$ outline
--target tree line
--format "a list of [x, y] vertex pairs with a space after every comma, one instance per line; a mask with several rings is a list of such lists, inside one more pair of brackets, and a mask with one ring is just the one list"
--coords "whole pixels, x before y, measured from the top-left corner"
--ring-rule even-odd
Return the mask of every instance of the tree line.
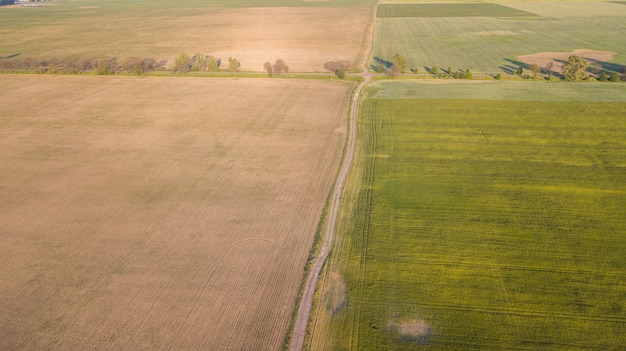
[[[395, 54], [389, 62], [376, 56], [375, 61], [378, 63], [370, 67], [377, 73], [384, 73], [392, 77], [394, 77], [409, 72], [412, 74], [420, 74], [419, 70], [415, 68], [409, 68], [406, 60], [401, 54]], [[461, 69], [453, 70], [450, 66], [445, 70], [440, 70], [438, 66], [435, 65], [430, 67], [426, 68], [425, 73], [433, 76], [434, 77], [445, 77], [457, 79], [473, 79], [473, 73], [468, 69]]]
[[[586, 59], [577, 55], [570, 55], [563, 65], [563, 70], [560, 75], [563, 80], [573, 82], [587, 80], [597, 80], [605, 82], [617, 82], [621, 80], [626, 80], [626, 66], [621, 66], [621, 72], [625, 75], [621, 77], [619, 73], [614, 71], [605, 71], [598, 65], [590, 65]], [[536, 64], [531, 64], [528, 68], [531, 74], [524, 74], [524, 69], [521, 65], [516, 69], [515, 74], [523, 78], [538, 79], [543, 78], [540, 76], [543, 72], [546, 80], [550, 81], [555, 73], [553, 71], [554, 61], [550, 61], [545, 67], [540, 67]]]
[[[222, 60], [213, 56], [196, 53], [193, 57], [185, 53], [182, 53], [175, 58], [173, 65], [168, 66], [167, 60], [158, 60], [151, 58], [144, 58], [132, 57], [124, 59], [111, 58], [107, 59], [85, 59], [81, 58], [71, 59], [67, 58], [63, 59], [50, 58], [44, 59], [21, 58], [18, 53], [7, 57], [0, 57], [0, 72], [19, 73], [60, 74], [80, 74], [89, 72], [101, 75], [128, 74], [140, 76], [153, 71], [169, 71], [173, 73], [204, 72], [215, 72], [220, 71]], [[238, 71], [240, 64], [238, 59], [230, 57], [227, 69], [234, 72]]]
[[[621, 66], [622, 77], [618, 72], [608, 72], [597, 67], [593, 67], [591, 74], [587, 72], [589, 64], [584, 58], [572, 54], [564, 64], [561, 76], [564, 81], [579, 81], [592, 79], [596, 79], [602, 81], [617, 82], [621, 80], [626, 81], [626, 66]], [[389, 62], [376, 56], [375, 60], [377, 64], [370, 66], [378, 73], [385, 73], [390, 76], [394, 77], [409, 71], [414, 74], [419, 74], [418, 70], [413, 68], [409, 68], [406, 60], [401, 54], [395, 54]], [[542, 72], [547, 76], [544, 78], [550, 81], [555, 73], [553, 69], [554, 62], [550, 62], [546, 67], [540, 68], [536, 63], [526, 67], [530, 70], [530, 75], [524, 75], [524, 67], [520, 66], [512, 73], [524, 78], [539, 79]], [[469, 69], [463, 70], [453, 70], [449, 67], [445, 70], [440, 71], [438, 66], [435, 65], [426, 69], [426, 73], [436, 77], [446, 77], [458, 79], [473, 79], [473, 74]], [[501, 79], [502, 75], [499, 73], [493, 76], [497, 80]]]
[[48, 74], [79, 74], [88, 72], [92, 72], [105, 75], [123, 73], [127, 74], [142, 75], [148, 72], [165, 70], [167, 62], [164, 60], [158, 61], [152, 58], [139, 58], [133, 57], [121, 60], [114, 58], [105, 60], [101, 59], [36, 59], [28, 58], [10, 57], [8, 58], [0, 58], [0, 71], [9, 72], [18, 72]]

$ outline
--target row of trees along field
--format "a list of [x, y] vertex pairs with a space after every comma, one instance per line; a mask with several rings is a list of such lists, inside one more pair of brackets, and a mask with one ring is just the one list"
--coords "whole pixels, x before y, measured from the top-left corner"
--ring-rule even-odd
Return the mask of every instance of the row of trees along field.
[[176, 56], [175, 63], [173, 69], [174, 72], [185, 73], [192, 71], [193, 72], [218, 72], [221, 65], [221, 58], [218, 58], [208, 55], [197, 53], [195, 55], [191, 56], [186, 53], [181, 53], [177, 58]]
[[[212, 56], [199, 53], [191, 56], [186, 53], [182, 53], [175, 59], [175, 63], [173, 69], [173, 73], [203, 72], [219, 72], [221, 68], [222, 64], [221, 58], [217, 58]], [[228, 57], [228, 66], [227, 70], [233, 72], [234, 76], [241, 66], [240, 61], [233, 57]]]
[[106, 75], [120, 73], [140, 75], [152, 71], [161, 71], [166, 69], [167, 60], [158, 61], [152, 58], [131, 58], [120, 60], [114, 58], [105, 60], [95, 59], [39, 59], [12, 57], [0, 58], [0, 71], [7, 72], [18, 72], [48, 74], [78, 74], [88, 72], [95, 72], [98, 74]]
[[[221, 59], [209, 55], [199, 54], [193, 56], [183, 53], [176, 58], [173, 66], [168, 67], [166, 60], [158, 60], [151, 58], [141, 58], [133, 57], [121, 60], [115, 58], [103, 60], [99, 59], [43, 59], [21, 58], [18, 54], [7, 57], [0, 57], [0, 71], [5, 72], [51, 74], [77, 74], [89, 72], [94, 72], [99, 75], [130, 74], [139, 76], [152, 71], [163, 71], [170, 70], [174, 73], [186, 73], [191, 71], [202, 72], [215, 72], [219, 71], [222, 63]], [[230, 57], [228, 70], [235, 73], [240, 67], [240, 60]]]
[[[626, 66], [621, 66], [622, 77], [617, 71], [607, 71], [602, 69], [599, 64], [590, 65], [586, 59], [576, 55], [571, 55], [563, 65], [563, 71], [561, 75], [563, 80], [568, 81], [597, 80], [605, 82], [617, 82], [621, 80], [626, 80]], [[545, 67], [541, 68], [536, 64], [531, 64], [528, 68], [531, 75], [524, 75], [524, 67], [518, 66], [515, 74], [525, 78], [539, 79], [541, 73], [545, 74], [545, 79], [552, 80], [554, 61], [550, 61]]]
[[[228, 57], [228, 68], [222, 68], [222, 59], [208, 55], [197, 53], [192, 56], [186, 53], [181, 53], [175, 59], [173, 66], [167, 67], [167, 60], [158, 61], [151, 58], [130, 58], [119, 61], [115, 58], [106, 60], [86, 59], [42, 59], [18, 58], [19, 54], [6, 57], [0, 57], [0, 72], [9, 72], [51, 74], [78, 74], [86, 72], [94, 72], [100, 75], [127, 74], [142, 75], [148, 72], [170, 70], [176, 74], [184, 74], [190, 72], [217, 72], [226, 70], [235, 73], [239, 70], [241, 64], [239, 60], [232, 57]], [[273, 64], [268, 61], [263, 66], [269, 77], [289, 72], [289, 67], [283, 59], [277, 59]], [[324, 68], [334, 73], [340, 78], [344, 78], [351, 65], [348, 61], [332, 61], [325, 64]]]
[[[377, 64], [371, 67], [378, 73], [385, 73], [392, 77], [394, 77], [409, 71], [413, 74], [419, 74], [419, 70], [415, 68], [408, 68], [408, 64], [405, 58], [399, 54], [395, 54], [390, 62], [383, 59], [376, 57], [375, 60]], [[426, 69], [426, 73], [436, 77], [447, 77], [457, 79], [472, 79], [473, 75], [470, 69], [460, 70], [453, 70], [450, 66], [442, 72], [439, 71], [439, 67], [435, 65]]]
[[[596, 66], [590, 67], [589, 63], [582, 57], [575, 55], [571, 55], [563, 66], [562, 79], [566, 81], [574, 81], [591, 80], [596, 79], [601, 81], [616, 82], [622, 80], [626, 81], [626, 66], [621, 66], [622, 77], [617, 71], [608, 72]], [[418, 70], [413, 68], [409, 68], [406, 60], [401, 54], [395, 54], [390, 62], [377, 57], [374, 60], [378, 63], [371, 67], [378, 73], [386, 73], [391, 76], [394, 77], [409, 71], [414, 74], [419, 74]], [[546, 75], [545, 79], [551, 80], [555, 72], [553, 70], [554, 62], [550, 62], [547, 66], [542, 69], [536, 64], [532, 64], [527, 66], [531, 73], [530, 75], [524, 75], [524, 67], [519, 66], [513, 73], [521, 77], [535, 79], [539, 79], [542, 72]], [[436, 77], [446, 77], [458, 79], [473, 79], [472, 73], [469, 69], [453, 71], [450, 67], [440, 73], [439, 67], [435, 65], [426, 69], [426, 73]], [[498, 80], [503, 76], [499, 72], [493, 77]]]

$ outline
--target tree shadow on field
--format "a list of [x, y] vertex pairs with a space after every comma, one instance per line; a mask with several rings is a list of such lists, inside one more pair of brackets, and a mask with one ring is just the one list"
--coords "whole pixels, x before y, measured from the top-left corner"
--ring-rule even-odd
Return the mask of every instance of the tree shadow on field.
[[[393, 63], [382, 58], [378, 57], [375, 57], [373, 58], [376, 63], [377, 64], [381, 64], [387, 69], [391, 68], [392, 65], [393, 67]], [[376, 68], [376, 65], [372, 65], [373, 68]]]
[[516, 70], [518, 68], [512, 65], [505, 65], [503, 66], [499, 66], [500, 69], [506, 74], [513, 74]]
[[[524, 69], [528, 70], [530, 69], [530, 65], [520, 61], [508, 58], [503, 59], [508, 62], [513, 65], [514, 65], [515, 69], [517, 69], [517, 67], [521, 67]], [[505, 67], [509, 66], [511, 65], [505, 65]]]
[[620, 73], [626, 73], [626, 66], [620, 64], [603, 61], [588, 58], [584, 58], [589, 62], [589, 67], [594, 66], [599, 68], [604, 71]]
[[15, 53], [10, 55], [9, 55], [5, 57], [1, 56], [0, 55], [0, 59], [10, 59], [21, 55], [21, 53]]

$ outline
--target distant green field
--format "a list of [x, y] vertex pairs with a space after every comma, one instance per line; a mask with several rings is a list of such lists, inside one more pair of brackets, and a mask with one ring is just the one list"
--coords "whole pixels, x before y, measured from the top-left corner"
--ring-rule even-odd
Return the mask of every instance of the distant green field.
[[501, 5], [490, 3], [479, 3], [437, 4], [395, 4], [383, 3], [378, 6], [377, 17], [382, 18], [413, 17], [529, 17], [537, 16], [536, 15]]
[[[626, 344], [626, 218], [623, 210], [626, 198], [626, 102], [560, 102], [418, 99], [368, 99], [364, 103], [359, 127], [361, 144], [355, 170], [353, 201], [330, 262], [328, 272], [345, 279], [347, 307], [331, 313], [321, 309], [311, 342], [312, 350], [618, 350]], [[418, 94], [434, 87], [425, 83], [415, 90]]]
[[[376, 59], [390, 61], [394, 54], [400, 54], [407, 59], [409, 67], [424, 72], [426, 68], [436, 65], [441, 69], [470, 69], [474, 72], [509, 73], [518, 66], [516, 56], [544, 52], [570, 52], [576, 49], [586, 49], [616, 52], [616, 58], [610, 63], [626, 65], [626, 42], [623, 38], [626, 19], [626, 6], [608, 3], [594, 3], [582, 5], [570, 5], [579, 9], [580, 17], [506, 18], [482, 17], [384, 18], [379, 18], [375, 30], [375, 40], [370, 62], [375, 65]], [[560, 3], [520, 3], [512, 6], [529, 11], [533, 9], [547, 14], [554, 13], [564, 5]], [[609, 16], [584, 16], [586, 7], [593, 6], [595, 12], [613, 13]]]

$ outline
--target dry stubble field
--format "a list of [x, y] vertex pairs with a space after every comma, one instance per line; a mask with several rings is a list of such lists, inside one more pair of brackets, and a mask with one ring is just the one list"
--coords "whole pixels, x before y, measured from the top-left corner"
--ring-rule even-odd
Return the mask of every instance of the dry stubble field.
[[344, 60], [354, 63], [358, 58], [370, 15], [370, 10], [368, 6], [345, 7], [319, 7], [221, 8], [207, 7], [162, 9], [156, 5], [138, 9], [127, 9], [123, 5], [109, 6], [80, 6], [65, 2], [54, 6], [33, 9], [27, 8], [4, 9], [0, 10], [0, 57], [19, 54], [18, 58], [45, 59], [99, 59], [116, 58], [121, 62], [132, 57], [148, 57], [160, 60], [167, 60], [167, 66], [173, 66], [175, 57], [184, 52], [190, 54], [201, 53], [222, 59], [223, 66], [227, 69], [228, 57], [235, 57], [240, 60], [242, 71], [264, 71], [263, 64], [268, 61], [273, 63], [278, 58], [284, 59], [292, 71], [305, 72], [325, 71], [323, 66], [326, 62]]
[[311, 244], [343, 150], [350, 85], [337, 82], [280, 80], [139, 78], [0, 76], [0, 124], [0, 277], [0, 349], [113, 350], [133, 349], [276, 350], [282, 346]]

